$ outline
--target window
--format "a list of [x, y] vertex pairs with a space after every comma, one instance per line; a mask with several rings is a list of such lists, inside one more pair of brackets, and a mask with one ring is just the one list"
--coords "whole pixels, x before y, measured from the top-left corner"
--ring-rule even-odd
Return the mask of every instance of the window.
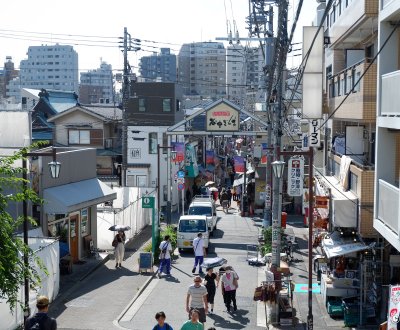
[[69, 144], [90, 144], [90, 131], [88, 130], [69, 130]]
[[149, 154], [157, 154], [158, 135], [156, 132], [153, 132], [149, 133]]
[[356, 194], [357, 194], [358, 177], [357, 175], [351, 172], [350, 173], [350, 178], [349, 182], [350, 190]]
[[146, 110], [146, 102], [144, 101], [147, 101], [143, 98], [139, 98], [139, 112], [145, 112]]
[[354, 92], [358, 92], [362, 89], [360, 88], [361, 86], [361, 79], [359, 82], [359, 80], [361, 76], [361, 72], [356, 72], [354, 76], [354, 83], [355, 85], [358, 81], [358, 83], [354, 88]]
[[171, 107], [172, 109], [171, 103], [172, 105], [172, 101], [169, 97], [168, 99], [163, 99], [163, 112], [171, 112]]
[[350, 75], [347, 75], [346, 91], [347, 94], [351, 92], [349, 91], [351, 91], [353, 86], [352, 83], [353, 79], [352, 74], [348, 74]]
[[342, 95], [342, 91], [340, 77], [337, 77], [337, 81], [336, 82], [337, 86], [336, 91], [337, 89], [337, 95], [340, 96]]
[[136, 178], [136, 186], [139, 187], [147, 187], [147, 176], [145, 175], [137, 175]]

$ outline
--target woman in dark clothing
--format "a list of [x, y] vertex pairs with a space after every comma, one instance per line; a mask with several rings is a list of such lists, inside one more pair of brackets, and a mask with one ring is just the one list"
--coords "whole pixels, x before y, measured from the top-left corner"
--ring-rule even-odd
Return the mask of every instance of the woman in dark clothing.
[[209, 313], [211, 314], [213, 313], [214, 303], [214, 299], [216, 291], [216, 286], [215, 282], [217, 279], [217, 275], [213, 272], [213, 268], [209, 266], [206, 270], [207, 272], [204, 278], [206, 282], [205, 286], [207, 290], [207, 300], [209, 304], [210, 302], [211, 308]]

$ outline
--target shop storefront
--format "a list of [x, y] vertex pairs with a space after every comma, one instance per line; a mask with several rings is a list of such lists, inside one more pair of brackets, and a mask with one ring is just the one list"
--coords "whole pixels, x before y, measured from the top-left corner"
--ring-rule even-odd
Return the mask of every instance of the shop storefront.
[[81, 258], [86, 256], [90, 251], [90, 242], [96, 246], [97, 236], [97, 205], [116, 198], [116, 193], [105, 184], [97, 179], [94, 178], [68, 184], [44, 189], [43, 193], [43, 197], [45, 201], [44, 208], [48, 232], [48, 235], [52, 237], [60, 237], [60, 242], [67, 244], [69, 254], [71, 255], [73, 262], [78, 262]]

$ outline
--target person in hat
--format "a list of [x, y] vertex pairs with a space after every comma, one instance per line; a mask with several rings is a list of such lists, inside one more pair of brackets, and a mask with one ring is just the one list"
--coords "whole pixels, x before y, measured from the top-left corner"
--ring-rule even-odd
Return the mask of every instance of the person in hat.
[[28, 317], [25, 323], [24, 328], [26, 330], [34, 329], [51, 330], [57, 330], [57, 324], [56, 320], [52, 318], [47, 315], [49, 306], [49, 300], [47, 296], [42, 295], [37, 297], [36, 308], [37, 306], [38, 312], [34, 316]]

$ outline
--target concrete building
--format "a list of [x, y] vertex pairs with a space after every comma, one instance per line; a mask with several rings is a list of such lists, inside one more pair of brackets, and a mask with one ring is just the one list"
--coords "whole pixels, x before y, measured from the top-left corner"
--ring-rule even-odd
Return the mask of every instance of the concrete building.
[[386, 280], [398, 283], [400, 278], [400, 242], [399, 238], [400, 228], [400, 222], [399, 209], [400, 201], [399, 197], [400, 155], [400, 96], [399, 92], [400, 84], [399, 47], [400, 33], [396, 25], [400, 18], [400, 0], [383, 0], [380, 3], [379, 22], [378, 49], [382, 49], [378, 59], [378, 83], [376, 135], [376, 139], [375, 194], [374, 227], [385, 240], [385, 260], [390, 267], [386, 273]]
[[78, 75], [78, 55], [73, 46], [56, 44], [54, 45], [32, 46], [28, 47], [28, 58], [20, 62], [20, 70], [19, 77], [14, 80], [10, 81], [7, 92], [7, 96], [15, 96], [18, 101], [20, 98], [19, 92], [20, 88], [47, 89], [66, 91], [78, 91], [79, 76]]
[[6, 86], [10, 81], [18, 76], [19, 71], [15, 69], [15, 67], [11, 56], [7, 56], [5, 63], [4, 61], [4, 66], [2, 70], [0, 70], [0, 98], [4, 98], [8, 95], [6, 95], [7, 90]]
[[107, 64], [106, 62], [102, 62], [99, 68], [94, 70], [90, 70], [86, 72], [82, 72], [80, 75], [79, 96], [79, 99], [82, 104], [92, 104], [96, 103], [113, 104], [114, 100], [114, 85], [112, 68], [111, 64]]
[[224, 97], [226, 93], [226, 52], [223, 43], [217, 42], [195, 42], [197, 43], [183, 44], [179, 52], [178, 59], [178, 81], [183, 87], [183, 93], [186, 95], [198, 95], [202, 97], [219, 98]]
[[155, 53], [149, 56], [144, 56], [140, 58], [139, 68], [140, 78], [145, 81], [149, 81], [170, 82], [177, 82], [177, 59], [175, 54], [171, 54], [170, 48], [161, 48], [159, 54]]
[[[127, 167], [126, 186], [146, 187], [157, 188], [158, 170], [160, 170], [160, 202], [161, 207], [166, 205], [168, 193], [168, 189], [171, 189], [172, 184], [168, 182], [171, 173], [176, 173], [177, 169], [168, 157], [171, 151], [166, 148], [160, 149], [160, 163], [158, 160], [157, 145], [164, 147], [171, 146], [173, 142], [181, 140], [168, 138], [166, 134], [167, 129], [184, 118], [184, 114], [181, 105], [182, 94], [180, 86], [173, 83], [155, 83], [144, 82], [132, 84], [130, 95], [134, 95], [129, 100], [127, 112]], [[176, 189], [172, 191], [172, 205], [176, 207], [178, 198]]]

